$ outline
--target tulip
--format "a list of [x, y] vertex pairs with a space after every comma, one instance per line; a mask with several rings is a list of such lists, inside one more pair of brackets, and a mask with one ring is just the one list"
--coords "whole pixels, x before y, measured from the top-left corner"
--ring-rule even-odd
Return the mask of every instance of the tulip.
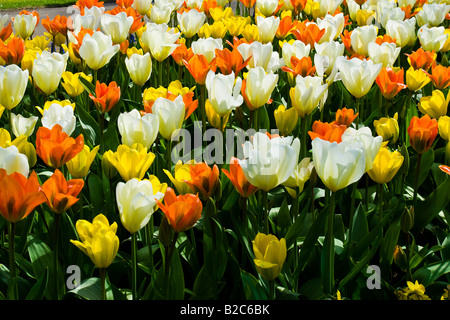
[[19, 14], [14, 17], [14, 27], [16, 34], [18, 34], [22, 39], [26, 39], [30, 37], [33, 33], [38, 23], [38, 17], [31, 14]]
[[127, 12], [120, 12], [114, 15], [107, 13], [103, 14], [100, 19], [100, 23], [101, 31], [106, 34], [110, 36], [113, 43], [116, 44], [120, 44], [126, 40], [128, 36], [131, 27], [134, 21], [133, 17], [127, 16]]
[[342, 82], [348, 91], [356, 98], [360, 98], [364, 96], [368, 93], [372, 86], [375, 80], [382, 68], [382, 63], [375, 64], [370, 60], [362, 60], [355, 58], [348, 60], [342, 57], [343, 58], [338, 57], [336, 61], [336, 66], [340, 73]]
[[149, 113], [142, 116], [137, 109], [134, 109], [129, 112], [125, 112], [120, 114], [118, 118], [118, 128], [122, 138], [122, 143], [131, 147], [133, 144], [138, 143], [142, 144], [144, 147], [149, 148], [152, 146], [157, 137], [159, 128], [159, 118], [155, 114]]
[[387, 183], [393, 179], [396, 174], [403, 164], [404, 158], [399, 151], [391, 151], [386, 147], [381, 147], [374, 160], [372, 169], [367, 172], [371, 179], [377, 183], [382, 184]]
[[298, 163], [290, 177], [282, 184], [285, 186], [291, 188], [299, 188], [298, 192], [300, 193], [303, 191], [304, 185], [309, 178], [314, 167], [313, 163], [309, 157], [305, 157]]
[[69, 71], [65, 71], [62, 75], [62, 78], [63, 82], [61, 83], [68, 95], [74, 98], [78, 96], [85, 91], [84, 87], [81, 83], [79, 79], [81, 77], [90, 82], [92, 81], [93, 77], [82, 72], [75, 73], [75, 74]]
[[223, 131], [229, 119], [230, 113], [222, 117], [217, 113], [211, 104], [210, 100], [206, 98], [205, 105], [205, 109], [206, 117], [208, 121], [213, 127], [222, 131]]
[[335, 119], [334, 123], [338, 125], [345, 125], [348, 129], [351, 125], [358, 115], [358, 112], [356, 115], [353, 109], [348, 109], [344, 107], [345, 108], [339, 109], [336, 112]]
[[76, 203], [80, 199], [76, 198], [81, 191], [84, 186], [84, 181], [81, 179], [72, 179], [67, 181], [62, 173], [57, 168], [52, 176], [45, 181], [42, 186], [43, 193], [44, 193], [47, 199], [47, 204], [52, 211], [58, 214], [63, 213]]
[[17, 146], [12, 145], [7, 147], [0, 147], [0, 169], [4, 169], [8, 175], [17, 172], [28, 178], [29, 173], [29, 165], [27, 156], [19, 152]]
[[315, 45], [316, 56], [317, 55], [328, 58], [328, 66], [325, 72], [328, 75], [330, 75], [337, 57], [343, 55], [345, 47], [344, 44], [337, 41], [332, 41], [330, 42], [323, 42]]
[[343, 141], [339, 143], [326, 141], [318, 138], [312, 140], [312, 155], [315, 170], [325, 186], [333, 192], [340, 190], [357, 181], [362, 177], [365, 172], [366, 163], [364, 146], [360, 141], [352, 140]]
[[195, 224], [201, 217], [203, 206], [198, 196], [191, 194], [180, 195], [176, 196], [174, 190], [168, 187], [164, 197], [164, 204], [157, 200], [157, 205], [163, 212], [170, 226], [176, 233], [180, 233], [193, 227]]
[[174, 171], [174, 175], [166, 169], [162, 169], [169, 178], [179, 194], [186, 194], [191, 192], [191, 187], [185, 182], [191, 180], [190, 169], [191, 164], [192, 166], [196, 162], [192, 160], [184, 164], [179, 160], [175, 165]]
[[403, 11], [400, 7], [396, 7], [394, 3], [394, 7], [384, 7], [380, 10], [376, 10], [378, 11], [378, 17], [382, 27], [386, 30], [386, 26], [387, 22], [391, 20], [402, 21], [405, 19], [405, 11]]
[[180, 45], [176, 43], [180, 36], [180, 32], [176, 32], [172, 29], [168, 30], [167, 24], [162, 24], [158, 25], [152, 24], [147, 23], [146, 28], [140, 39], [144, 47], [148, 48], [153, 58], [160, 62], [164, 61], [167, 57], [171, 55], [174, 50]]
[[247, 78], [243, 82], [241, 89], [242, 96], [243, 96], [248, 107], [252, 110], [254, 110], [263, 106], [269, 101], [271, 95], [277, 84], [278, 79], [278, 75], [272, 72], [266, 73], [262, 67], [256, 67], [251, 69], [248, 73]]
[[416, 152], [420, 155], [424, 153], [430, 149], [438, 133], [438, 121], [435, 119], [431, 119], [429, 115], [427, 114], [420, 118], [415, 116], [411, 120], [410, 124], [407, 130], [409, 137], [409, 142]]
[[205, 56], [201, 54], [195, 54], [189, 61], [183, 60], [184, 64], [192, 76], [195, 80], [197, 84], [201, 85], [205, 85], [206, 77], [209, 71], [214, 71], [215, 73], [216, 67], [214, 61], [209, 62]]
[[416, 17], [418, 26], [421, 27], [424, 25], [427, 25], [431, 27], [436, 27], [442, 24], [446, 16], [450, 10], [450, 5], [443, 3], [440, 4], [436, 3], [426, 3], [422, 6], [422, 10], [418, 11]]
[[152, 1], [142, 0], [136, 0], [132, 1], [132, 6], [140, 15], [145, 16], [152, 8]]
[[215, 52], [216, 56], [214, 61], [217, 66], [220, 70], [222, 74], [227, 75], [233, 72], [236, 78], [242, 69], [246, 67], [251, 58], [251, 56], [245, 60], [243, 58], [237, 47], [233, 47], [232, 51], [226, 48], [222, 50], [216, 50]]
[[343, 31], [344, 23], [344, 17], [342, 13], [341, 13], [337, 15], [336, 14], [336, 18], [328, 14], [322, 19], [318, 18], [317, 20], [317, 24], [320, 29], [325, 29], [324, 35], [320, 38], [319, 43], [334, 41], [339, 35]]
[[33, 171], [28, 178], [20, 173], [19, 172], [15, 172], [8, 174], [6, 170], [0, 168], [0, 213], [4, 219], [11, 223], [15, 223], [25, 218], [38, 206], [46, 201], [46, 196], [42, 193], [37, 174]]
[[322, 122], [319, 120], [313, 122], [312, 131], [308, 131], [309, 136], [313, 140], [319, 138], [331, 142], [336, 142], [340, 144], [342, 135], [347, 129], [347, 125], [340, 125], [336, 123], [332, 123]]
[[208, 38], [201, 38], [197, 40], [192, 42], [191, 46], [193, 54], [201, 54], [205, 56], [209, 64], [215, 58], [215, 54], [217, 48], [219, 50], [223, 50], [223, 48], [222, 39], [215, 39], [210, 37]]
[[20, 38], [14, 36], [9, 39], [7, 43], [0, 42], [0, 64], [4, 65], [8, 65], [13, 64], [20, 65], [25, 53], [25, 41]]
[[368, 43], [368, 56], [375, 64], [380, 63], [382, 64], [383, 68], [392, 67], [397, 59], [401, 49], [400, 47], [397, 47], [395, 43], [387, 43], [385, 42], [379, 45], [374, 42]]
[[328, 88], [328, 84], [323, 84], [323, 80], [321, 77], [313, 76], [309, 76], [303, 77], [298, 75], [296, 78], [296, 86], [290, 89], [290, 96], [293, 107], [296, 108], [299, 117], [304, 118], [312, 112], [318, 106], [320, 101]]
[[47, 166], [54, 168], [59, 168], [78, 154], [84, 148], [84, 138], [81, 133], [76, 139], [70, 137], [64, 132], [59, 124], [56, 124], [50, 129], [41, 126], [37, 131], [36, 136], [36, 154], [44, 161]]
[[230, 181], [235, 189], [243, 198], [248, 198], [253, 194], [259, 189], [254, 186], [247, 180], [241, 167], [239, 163], [239, 159], [232, 157], [230, 161], [229, 167], [229, 171], [223, 168], [222, 171], [227, 177]]
[[235, 108], [240, 106], [243, 102], [243, 97], [239, 94], [241, 89], [242, 81], [239, 77], [235, 78], [234, 72], [228, 75], [218, 74], [216, 75], [213, 71], [209, 71], [206, 78], [205, 83], [211, 105], [220, 117], [224, 117], [230, 114]]
[[450, 139], [450, 117], [445, 115], [443, 116], [441, 116], [438, 120], [438, 132], [439, 134], [442, 138], [443, 139], [448, 142]]
[[198, 163], [196, 164], [192, 164], [189, 166], [190, 174], [190, 179], [183, 181], [191, 188], [192, 192], [197, 194], [200, 193], [200, 199], [206, 200], [216, 194], [216, 189], [221, 187], [219, 183], [219, 170], [216, 164], [211, 168], [205, 163]]
[[105, 83], [101, 83], [97, 80], [95, 90], [95, 96], [89, 93], [89, 97], [93, 100], [96, 107], [101, 113], [105, 113], [110, 111], [118, 102], [120, 99], [121, 92], [115, 81], [110, 82], [107, 86]]
[[411, 67], [415, 70], [419, 69], [423, 69], [424, 71], [428, 71], [432, 64], [434, 64], [436, 60], [437, 54], [433, 51], [427, 51], [422, 48], [420, 48], [415, 51], [414, 51], [410, 54], [404, 53], [408, 57], [407, 60]]
[[416, 30], [415, 32], [416, 21], [415, 17], [411, 17], [413, 18], [406, 19], [402, 21], [400, 20], [388, 20], [386, 24], [386, 34], [396, 40], [397, 45], [403, 48], [407, 46], [411, 46], [415, 43], [416, 39]]
[[383, 141], [388, 141], [393, 144], [398, 140], [399, 134], [398, 113], [395, 113], [394, 117], [393, 118], [385, 117], [381, 118], [378, 120], [374, 120], [374, 127], [378, 135], [383, 137]]
[[159, 120], [159, 133], [167, 140], [171, 140], [172, 135], [177, 133], [178, 130], [182, 127], [185, 116], [185, 107], [182, 96], [177, 96], [174, 101], [164, 98], [157, 98], [154, 103], [152, 109], [153, 113], [158, 116]]
[[125, 64], [128, 72], [132, 81], [139, 86], [142, 87], [147, 81], [150, 78], [152, 70], [152, 63], [151, 58], [149, 53], [143, 54], [145, 55], [134, 54], [129, 57], [125, 57]]
[[374, 42], [377, 36], [377, 28], [371, 24], [370, 26], [366, 26], [358, 27], [353, 30], [351, 34], [351, 46], [354, 51], [361, 55], [368, 56], [369, 43]]
[[42, 119], [41, 120], [42, 126], [51, 129], [55, 124], [59, 124], [64, 132], [69, 136], [74, 132], [76, 124], [76, 119], [74, 113], [74, 109], [69, 105], [63, 106], [56, 104], [51, 104], [49, 108], [44, 110]]
[[286, 243], [284, 238], [278, 239], [276, 236], [268, 234], [258, 233], [252, 242], [253, 246], [253, 251], [255, 256], [254, 263], [259, 274], [266, 280], [273, 280], [277, 278], [280, 273], [287, 255]]
[[21, 68], [16, 65], [8, 65], [8, 66], [0, 68], [0, 90], [2, 93], [0, 96], [0, 105], [9, 110], [10, 110], [17, 106], [21, 101], [24, 95], [27, 85], [29, 75], [28, 70], [21, 71]]
[[68, 57], [68, 52], [63, 55], [56, 53], [50, 54], [46, 51], [41, 52], [43, 53], [37, 55], [37, 59], [35, 59], [33, 66], [32, 72], [32, 76], [35, 84], [39, 89], [47, 95], [49, 95], [56, 91], [58, 87], [63, 73], [66, 69], [66, 65]]
[[147, 148], [138, 143], [130, 147], [126, 145], [122, 144], [118, 146], [116, 152], [109, 154], [107, 157], [110, 164], [115, 167], [124, 181], [127, 181], [135, 178], [140, 180], [143, 179], [147, 171], [153, 162], [155, 158], [155, 154], [151, 152], [147, 152]]
[[186, 38], [191, 38], [198, 32], [200, 28], [204, 23], [206, 19], [206, 15], [203, 13], [196, 10], [191, 10], [181, 13], [177, 12], [177, 20], [179, 24], [180, 29]]
[[413, 91], [417, 91], [424, 87], [426, 85], [431, 81], [424, 70], [420, 69], [415, 70], [413, 69], [415, 68], [411, 67], [406, 71], [406, 84], [409, 90]]
[[305, 22], [298, 25], [297, 29], [292, 30], [291, 32], [297, 39], [305, 43], [310, 45], [312, 49], [315, 47], [315, 44], [320, 43], [321, 40], [326, 31], [326, 28], [320, 28], [317, 23], [313, 22]]
[[404, 84], [404, 70], [399, 68], [398, 72], [391, 68], [382, 68], [375, 81], [379, 88], [384, 98], [390, 100], [394, 98], [401, 90], [408, 87]]
[[77, 220], [76, 225], [76, 229], [81, 241], [75, 240], [70, 240], [72, 243], [88, 256], [97, 268], [108, 268], [114, 260], [118, 251], [120, 241], [116, 234], [117, 228], [117, 224], [115, 221], [110, 225], [107, 219], [103, 214], [100, 214], [95, 217], [91, 223], [86, 220], [82, 219]]
[[417, 33], [417, 36], [421, 45], [424, 50], [429, 51], [433, 51], [437, 52], [441, 50], [447, 40], [449, 35], [445, 33], [445, 27], [431, 27], [429, 28], [425, 25], [420, 28]]
[[261, 67], [267, 72], [275, 72], [284, 65], [283, 59], [280, 59], [277, 51], [273, 51], [272, 43], [263, 44], [259, 41], [255, 41], [249, 44], [243, 43], [237, 46], [238, 51], [240, 52], [244, 60], [250, 59], [247, 66], [249, 70], [257, 67]]
[[28, 137], [32, 135], [34, 131], [35, 126], [38, 119], [39, 118], [35, 116], [25, 117], [20, 114], [17, 114], [11, 113], [11, 125], [12, 133], [17, 137], [24, 135]]
[[116, 189], [116, 195], [118, 208], [122, 225], [132, 234], [143, 228], [149, 221], [156, 208], [157, 200], [159, 201], [164, 197], [164, 193], [158, 192], [154, 192], [152, 184], [148, 179], [140, 180], [134, 178], [129, 180], [125, 183], [119, 182]]
[[438, 119], [442, 116], [447, 115], [447, 109], [450, 98], [450, 95], [444, 96], [444, 93], [440, 90], [433, 90], [432, 95], [430, 96], [426, 96], [421, 98], [418, 106], [419, 111], [424, 114], [428, 114], [432, 118]]
[[44, 104], [44, 108], [39, 107], [41, 106], [36, 106], [36, 107], [42, 116], [43, 116], [45, 110], [49, 110], [49, 109], [52, 105], [56, 104], [62, 107], [71, 106], [74, 111], [75, 109], [75, 103], [67, 99], [63, 100], [50, 100], [45, 102]]
[[272, 15], [277, 11], [278, 7], [278, 0], [257, 0], [255, 4], [256, 4], [256, 8], [263, 16], [268, 17]]
[[[153, 22], [157, 24], [167, 24], [169, 23], [171, 18], [172, 10], [171, 6], [168, 4], [163, 4], [162, 6], [156, 5], [151, 5], [149, 11], [150, 9], [149, 19]], [[150, 4], [149, 0], [147, 2]]]
[[81, 46], [79, 48], [79, 53], [80, 57], [84, 60], [89, 67], [94, 70], [98, 70], [107, 64], [110, 60], [119, 50], [119, 44], [113, 44], [112, 40], [110, 35], [106, 35], [100, 31], [93, 31], [95, 32], [91, 35], [88, 33], [84, 35]]
[[298, 113], [296, 108], [294, 107], [287, 110], [284, 105], [280, 105], [274, 112], [274, 116], [276, 124], [277, 129], [279, 130], [281, 135], [286, 136], [292, 133], [296, 126], [298, 121]]
[[66, 163], [67, 168], [69, 172], [73, 178], [77, 178], [79, 179], [84, 178], [88, 175], [90, 167], [94, 160], [96, 156], [100, 146], [95, 146], [92, 150], [85, 144], [83, 150], [79, 153], [72, 159]]
[[279, 26], [280, 22], [280, 18], [278, 17], [271, 16], [266, 18], [260, 16], [256, 16], [256, 24], [258, 28], [258, 30], [259, 40], [263, 43], [267, 43], [272, 42], [275, 36]]
[[447, 88], [450, 84], [450, 67], [445, 67], [441, 65], [433, 65], [431, 69], [432, 70], [431, 74], [427, 72], [427, 74], [434, 86], [435, 87], [440, 90]]
[[254, 186], [267, 192], [286, 181], [292, 173], [297, 163], [300, 147], [300, 142], [298, 138], [293, 139], [293, 136], [285, 137], [278, 137], [270, 139], [267, 135], [257, 132], [253, 137], [253, 142], [246, 141], [243, 146], [244, 154], [244, 159], [239, 161], [241, 167], [247, 180]]

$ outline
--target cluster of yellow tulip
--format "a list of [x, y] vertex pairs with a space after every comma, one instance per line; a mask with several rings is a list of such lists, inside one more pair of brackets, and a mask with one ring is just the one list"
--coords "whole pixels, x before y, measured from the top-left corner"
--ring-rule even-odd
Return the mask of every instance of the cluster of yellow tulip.
[[[54, 299], [87, 298], [110, 299], [287, 299], [448, 299], [449, 243], [450, 144], [448, 111], [450, 79], [450, 0], [116, 0], [116, 6], [108, 11], [99, 0], [77, 0], [72, 17], [42, 18], [34, 11], [23, 11], [13, 17], [0, 13], [0, 203], [2, 242], [0, 246], [8, 254], [1, 278], [10, 280], [3, 295], [9, 299]], [[81, 276], [69, 289], [62, 280], [67, 267], [77, 265]], [[377, 266], [380, 271], [376, 292], [368, 286], [370, 274], [363, 271]], [[38, 22], [48, 31], [42, 36], [33, 35]], [[175, 158], [180, 147], [188, 156], [182, 161]]]

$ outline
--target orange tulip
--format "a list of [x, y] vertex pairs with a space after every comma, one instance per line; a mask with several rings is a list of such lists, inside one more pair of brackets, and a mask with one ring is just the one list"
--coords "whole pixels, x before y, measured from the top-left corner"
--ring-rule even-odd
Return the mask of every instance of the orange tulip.
[[95, 96], [89, 93], [89, 97], [93, 100], [96, 107], [100, 112], [105, 113], [111, 110], [118, 102], [121, 94], [120, 88], [115, 81], [110, 82], [107, 86], [105, 83], [101, 83], [97, 80], [95, 91]]
[[284, 66], [280, 68], [285, 72], [289, 72], [293, 74], [294, 80], [299, 74], [303, 77], [309, 76], [313, 76], [314, 75], [316, 71], [316, 67], [312, 65], [312, 61], [310, 57], [309, 56], [303, 57], [300, 59], [294, 56], [292, 56], [290, 60], [292, 67], [293, 68], [291, 68]]
[[354, 54], [355, 52], [352, 47], [351, 42], [351, 35], [352, 31], [344, 30], [340, 35], [341, 42], [344, 44], [347, 54], [350, 55]]
[[250, 8], [254, 6], [256, 2], [256, 0], [239, 0], [242, 4], [248, 8]]
[[3, 27], [0, 31], [0, 40], [5, 41], [10, 37], [13, 31], [12, 27], [12, 23], [10, 22], [8, 25]]
[[445, 173], [448, 173], [446, 174], [450, 175], [450, 167], [446, 165], [439, 165], [439, 169]]
[[189, 61], [183, 60], [184, 64], [195, 80], [199, 85], [205, 85], [205, 81], [206, 79], [207, 73], [211, 70], [215, 72], [216, 68], [215, 59], [213, 59], [210, 63], [205, 56], [201, 54], [195, 54]]
[[326, 32], [325, 28], [320, 28], [317, 24], [313, 23], [306, 24], [306, 20], [300, 23], [299, 22], [297, 29], [292, 30], [291, 33], [299, 40], [305, 43], [305, 45], [310, 44], [311, 49], [313, 49], [315, 44], [319, 42], [319, 41], [325, 33]]
[[9, 222], [14, 223], [28, 216], [33, 211], [35, 207], [45, 202], [46, 198], [41, 189], [36, 173], [33, 171], [28, 178], [17, 172], [7, 175], [6, 170], [0, 168], [0, 214]]
[[437, 55], [434, 50], [432, 51], [426, 51], [422, 49], [424, 48], [419, 48], [419, 49], [415, 51], [410, 54], [404, 54], [408, 57], [407, 59], [409, 63], [414, 69], [414, 70], [421, 69], [428, 71], [432, 64], [436, 59]]
[[362, 6], [367, 0], [354, 0], [358, 5]]
[[406, 84], [404, 82], [404, 72], [403, 68], [397, 71], [391, 68], [382, 68], [380, 72], [375, 81], [379, 87], [382, 94], [385, 98], [389, 100], [394, 98], [401, 90], [407, 88]]
[[438, 133], [438, 121], [426, 114], [423, 117], [419, 118], [416, 116], [413, 117], [407, 130], [409, 137], [409, 141], [411, 145], [418, 154], [422, 154], [430, 149]]
[[450, 67], [445, 67], [441, 65], [436, 65], [434, 62], [431, 68], [431, 74], [427, 72], [427, 74], [431, 80], [433, 84], [437, 89], [441, 90], [448, 87], [450, 84]]
[[204, 163], [198, 163], [189, 166], [190, 173], [191, 179], [183, 181], [196, 193], [200, 193], [201, 199], [205, 200], [214, 195], [218, 187], [220, 188], [219, 181], [219, 170], [216, 164], [211, 168], [208, 164]]
[[58, 168], [65, 164], [68, 161], [75, 157], [78, 153], [82, 151], [84, 147], [84, 136], [81, 134], [75, 139], [67, 135], [59, 124], [55, 124], [51, 130], [45, 127], [41, 127], [37, 130], [36, 137], [36, 153], [45, 163], [47, 165], [53, 168]]
[[116, 3], [118, 7], [129, 8], [133, 4], [134, 0], [116, 0]]
[[204, 0], [202, 4], [201, 9], [206, 15], [209, 18], [211, 18], [210, 9], [215, 8], [218, 6], [216, 0]]
[[291, 5], [294, 7], [294, 15], [298, 15], [297, 14], [305, 9], [307, 2], [307, 0], [290, 0]]
[[406, 20], [411, 18], [420, 12], [415, 10], [414, 10], [411, 5], [409, 5], [405, 7], [400, 7], [402, 11], [406, 12], [405, 13], [404, 20]]
[[279, 26], [276, 33], [276, 37], [279, 39], [283, 39], [287, 37], [291, 31], [295, 28], [297, 24], [297, 20], [292, 20], [291, 16], [287, 15], [281, 19], [280, 22]]
[[[191, 114], [197, 109], [198, 105], [198, 100], [194, 100], [193, 98], [194, 96], [194, 92], [190, 91], [182, 95], [183, 100], [185, 107], [185, 120], [188, 119]], [[166, 98], [172, 101], [174, 101], [178, 95], [176, 95], [170, 92], [169, 91]]]
[[192, 50], [192, 48], [187, 48], [187, 46], [183, 43], [182, 43], [173, 51], [171, 55], [174, 60], [179, 66], [183, 66], [183, 60], [189, 61], [192, 58], [194, 54]]
[[[128, 18], [129, 17], [133, 17], [133, 23], [130, 28], [129, 30], [129, 34], [133, 34], [134, 33], [138, 30], [145, 25], [145, 22], [142, 15], [137, 12], [134, 8], [130, 6], [126, 6], [126, 2], [130, 2], [130, 0], [119, 0], [125, 3], [125, 6], [122, 5], [120, 6], [115, 7], [111, 10], [109, 10], [105, 13], [108, 13], [112, 15], [115, 15], [121, 12], [125, 12]], [[132, 5], [133, 1], [131, 1]]]
[[309, 136], [313, 140], [316, 138], [318, 138], [332, 142], [340, 143], [342, 135], [348, 127], [346, 125], [342, 125], [331, 123], [322, 122], [318, 120], [313, 123], [312, 128], [313, 131], [308, 131]]
[[176, 196], [174, 190], [168, 186], [164, 198], [164, 206], [160, 201], [156, 200], [158, 206], [163, 212], [173, 230], [178, 233], [185, 231], [194, 226], [196, 222], [200, 219], [203, 207], [202, 203], [197, 195], [191, 194], [180, 195]]
[[67, 181], [62, 173], [57, 168], [53, 175], [44, 182], [42, 186], [43, 191], [47, 199], [47, 204], [52, 211], [59, 214], [64, 212], [68, 209], [80, 199], [76, 198], [81, 191], [84, 186], [84, 180], [80, 179], [72, 179]]
[[93, 7], [94, 6], [100, 7], [104, 7], [104, 3], [103, 1], [93, 0], [76, 0], [78, 1], [74, 4], [80, 9], [80, 14], [83, 15], [84, 15], [84, 8], [88, 8], [89, 9]]
[[385, 42], [390, 43], [396, 43], [396, 40], [388, 35], [386, 34], [382, 36], [378, 36], [375, 41], [376, 44], [380, 45]]
[[59, 33], [65, 36], [67, 35], [67, 28], [68, 18], [65, 16], [56, 15], [52, 21], [47, 14], [47, 18], [43, 19], [42, 19], [41, 23], [44, 28], [54, 37]]
[[336, 120], [331, 124], [344, 125], [348, 128], [351, 125], [358, 115], [358, 114], [359, 113], [355, 114], [353, 109], [348, 109], [344, 107], [344, 108], [337, 110], [336, 115]]
[[250, 57], [244, 61], [242, 56], [240, 52], [238, 51], [237, 46], [233, 46], [233, 50], [231, 51], [226, 48], [222, 50], [218, 49], [215, 50], [216, 55], [215, 60], [217, 66], [220, 70], [222, 74], [227, 75], [231, 74], [233, 71], [236, 77], [237, 77], [242, 69], [246, 67], [251, 58]]
[[248, 198], [259, 189], [253, 185], [249, 182], [245, 176], [237, 158], [233, 157], [232, 156], [231, 161], [229, 168], [231, 170], [222, 169], [222, 171], [229, 179], [237, 192], [244, 198]]
[[20, 65], [25, 53], [25, 43], [23, 39], [14, 36], [9, 40], [7, 44], [0, 41], [0, 62], [4, 61], [4, 65], [8, 65], [13, 64]]

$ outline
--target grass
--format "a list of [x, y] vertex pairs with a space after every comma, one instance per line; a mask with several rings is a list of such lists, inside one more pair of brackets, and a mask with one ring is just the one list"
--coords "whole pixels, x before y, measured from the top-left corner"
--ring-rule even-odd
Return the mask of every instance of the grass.
[[[30, 8], [47, 7], [66, 6], [70, 5], [75, 4], [76, 0], [0, 0], [0, 10], [13, 9], [23, 9]], [[110, 2], [115, 2], [115, 0], [103, 0], [105, 3]]]

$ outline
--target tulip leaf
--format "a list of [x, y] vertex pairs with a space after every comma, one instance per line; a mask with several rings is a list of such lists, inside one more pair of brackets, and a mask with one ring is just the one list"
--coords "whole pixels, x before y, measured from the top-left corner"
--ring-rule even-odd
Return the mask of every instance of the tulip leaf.
[[84, 108], [80, 107], [79, 108], [75, 108], [76, 112], [77, 110], [79, 122], [83, 130], [84, 139], [92, 146], [98, 145], [98, 144], [97, 140], [99, 135], [100, 129], [99, 125], [95, 119], [84, 109]]
[[435, 281], [440, 277], [445, 274], [450, 273], [450, 261], [446, 260], [448, 261], [443, 261], [431, 264], [423, 267], [414, 272], [413, 276], [413, 280], [418, 282], [426, 287]]
[[[428, 151], [422, 154], [422, 158], [420, 164], [419, 179], [418, 186], [420, 187], [424, 182], [429, 175], [431, 169], [435, 160], [435, 155], [433, 149], [429, 149]], [[410, 161], [409, 173], [407, 176], [407, 180], [414, 189], [416, 184], [416, 180], [418, 156], [415, 155], [410, 157]]]
[[27, 295], [25, 299], [26, 300], [42, 300], [48, 283], [48, 269], [46, 269], [43, 277], [40, 277], [33, 287], [31, 289]]
[[79, 77], [79, 80], [81, 84], [89, 94], [91, 94], [95, 96], [95, 87], [97, 85], [92, 83], [86, 79], [82, 77]]
[[412, 232], [421, 230], [437, 216], [441, 210], [445, 208], [449, 201], [450, 187], [450, 179], [448, 178], [422, 201], [418, 200], [415, 210], [415, 217], [414, 226]]
[[393, 258], [394, 249], [397, 244], [401, 229], [400, 221], [401, 220], [397, 219], [391, 223], [387, 230], [381, 245], [380, 254], [380, 262], [383, 270], [388, 270], [387, 268], [392, 264]]
[[357, 243], [360, 241], [369, 234], [369, 229], [366, 214], [364, 209], [362, 203], [360, 203], [357, 208], [354, 214], [351, 228], [349, 238], [353, 242]]
[[243, 270], [241, 270], [241, 279], [243, 284], [245, 296], [247, 300], [267, 300], [267, 295], [265, 290], [261, 285], [259, 281], [251, 274]]
[[93, 173], [91, 173], [87, 179], [89, 191], [90, 198], [93, 206], [93, 210], [96, 212], [102, 212], [104, 202], [103, 185], [103, 181], [100, 177]]
[[101, 300], [101, 282], [100, 278], [96, 277], [92, 277], [82, 281], [80, 285], [74, 289], [69, 291], [69, 293], [74, 294], [85, 299], [90, 300]]

